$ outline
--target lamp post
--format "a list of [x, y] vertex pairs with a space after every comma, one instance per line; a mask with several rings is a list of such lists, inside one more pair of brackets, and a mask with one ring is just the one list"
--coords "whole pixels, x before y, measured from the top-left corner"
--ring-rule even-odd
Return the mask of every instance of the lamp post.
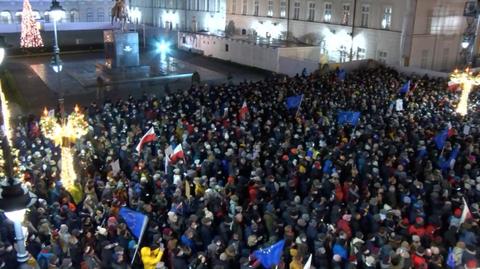
[[[50, 64], [54, 72], [59, 76], [58, 72], [61, 72], [63, 68], [63, 64], [60, 55], [60, 50], [58, 44], [57, 25], [57, 21], [60, 21], [64, 17], [65, 11], [61, 6], [57, 0], [52, 0], [52, 3], [49, 12], [50, 17], [53, 19], [54, 35], [54, 40], [53, 55]], [[60, 111], [62, 118], [64, 115], [64, 101], [63, 94], [64, 93], [60, 93], [59, 102]], [[58, 77], [58, 83], [60, 89], [60, 77]]]
[[[14, 174], [12, 153], [6, 133], [9, 131], [5, 129], [5, 133], [2, 136], [1, 143], [4, 165], [4, 176], [0, 182], [0, 209], [3, 210], [6, 217], [14, 223], [17, 258], [17, 262], [19, 263], [19, 268], [31, 268], [26, 263], [29, 258], [29, 256], [26, 250], [24, 234], [23, 233], [22, 224], [27, 208], [31, 206], [36, 200], [36, 196], [28, 190]], [[4, 117], [4, 121], [9, 119]]]

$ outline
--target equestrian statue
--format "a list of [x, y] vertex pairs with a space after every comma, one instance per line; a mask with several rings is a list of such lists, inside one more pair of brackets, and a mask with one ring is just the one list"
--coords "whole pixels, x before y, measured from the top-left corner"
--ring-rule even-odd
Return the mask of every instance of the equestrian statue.
[[128, 12], [128, 8], [126, 3], [124, 2], [127, 0], [115, 0], [116, 2], [111, 11], [111, 22], [113, 26], [113, 23], [118, 21], [120, 22], [122, 26], [122, 30], [126, 30], [125, 29], [126, 24], [129, 19]]

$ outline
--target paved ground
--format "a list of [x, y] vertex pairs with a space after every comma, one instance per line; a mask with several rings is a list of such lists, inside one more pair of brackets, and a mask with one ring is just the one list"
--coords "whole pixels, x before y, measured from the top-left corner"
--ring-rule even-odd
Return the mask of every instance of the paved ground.
[[[93, 101], [100, 102], [106, 98], [114, 99], [125, 98], [129, 95], [139, 96], [145, 92], [158, 95], [163, 95], [166, 81], [144, 82], [134, 82], [117, 84], [100, 89], [95, 86], [97, 74], [95, 63], [103, 63], [104, 56], [102, 52], [87, 52], [76, 54], [62, 55], [64, 67], [60, 75], [55, 74], [49, 66], [50, 56], [11, 58], [7, 59], [5, 64], [7, 69], [12, 73], [21, 93], [25, 97], [27, 106], [22, 113], [37, 114], [45, 107], [57, 107], [59, 98], [63, 96], [65, 100], [65, 107], [67, 111], [73, 108], [74, 104], [86, 105]], [[149, 65], [153, 71], [166, 70], [172, 74], [198, 71], [202, 80], [209, 83], [223, 83], [227, 81], [227, 76], [232, 73], [235, 83], [246, 80], [258, 80], [267, 76], [268, 72], [237, 65], [182, 51], [173, 50], [168, 57], [162, 58], [156, 54], [143, 53], [141, 57], [142, 64]], [[190, 86], [190, 79], [182, 79], [168, 82], [168, 87], [173, 90], [184, 89]]]

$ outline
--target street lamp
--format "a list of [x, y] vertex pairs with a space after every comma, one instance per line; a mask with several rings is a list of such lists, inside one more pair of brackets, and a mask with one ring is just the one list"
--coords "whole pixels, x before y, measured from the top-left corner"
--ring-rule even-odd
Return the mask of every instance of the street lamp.
[[65, 11], [60, 5], [58, 1], [57, 0], [53, 0], [52, 3], [51, 7], [49, 11], [49, 16], [53, 19], [54, 35], [54, 55], [51, 60], [51, 65], [55, 73], [56, 72], [57, 73], [62, 71], [62, 62], [59, 55], [60, 52], [58, 44], [57, 31], [57, 21], [61, 20], [64, 17]]
[[[19, 264], [19, 268], [30, 268], [26, 262], [30, 258], [26, 250], [24, 234], [23, 233], [22, 224], [27, 208], [31, 206], [35, 202], [37, 197], [26, 188], [24, 184], [14, 175], [13, 162], [12, 154], [7, 134], [9, 130], [5, 130], [5, 132], [2, 136], [1, 140], [2, 156], [4, 167], [4, 176], [0, 182], [0, 209], [3, 210], [6, 217], [14, 223], [17, 256], [17, 260]], [[5, 116], [4, 111], [2, 111], [4, 121], [8, 121], [10, 118]], [[2, 102], [2, 106], [5, 106], [6, 102]]]

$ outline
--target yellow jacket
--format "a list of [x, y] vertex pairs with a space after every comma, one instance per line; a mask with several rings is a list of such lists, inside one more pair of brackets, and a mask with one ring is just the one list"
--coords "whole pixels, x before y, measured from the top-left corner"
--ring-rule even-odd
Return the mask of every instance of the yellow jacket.
[[159, 248], [152, 250], [148, 247], [142, 247], [140, 251], [142, 261], [144, 265], [144, 269], [155, 269], [157, 264], [161, 259], [163, 255], [163, 250], [159, 249]]

